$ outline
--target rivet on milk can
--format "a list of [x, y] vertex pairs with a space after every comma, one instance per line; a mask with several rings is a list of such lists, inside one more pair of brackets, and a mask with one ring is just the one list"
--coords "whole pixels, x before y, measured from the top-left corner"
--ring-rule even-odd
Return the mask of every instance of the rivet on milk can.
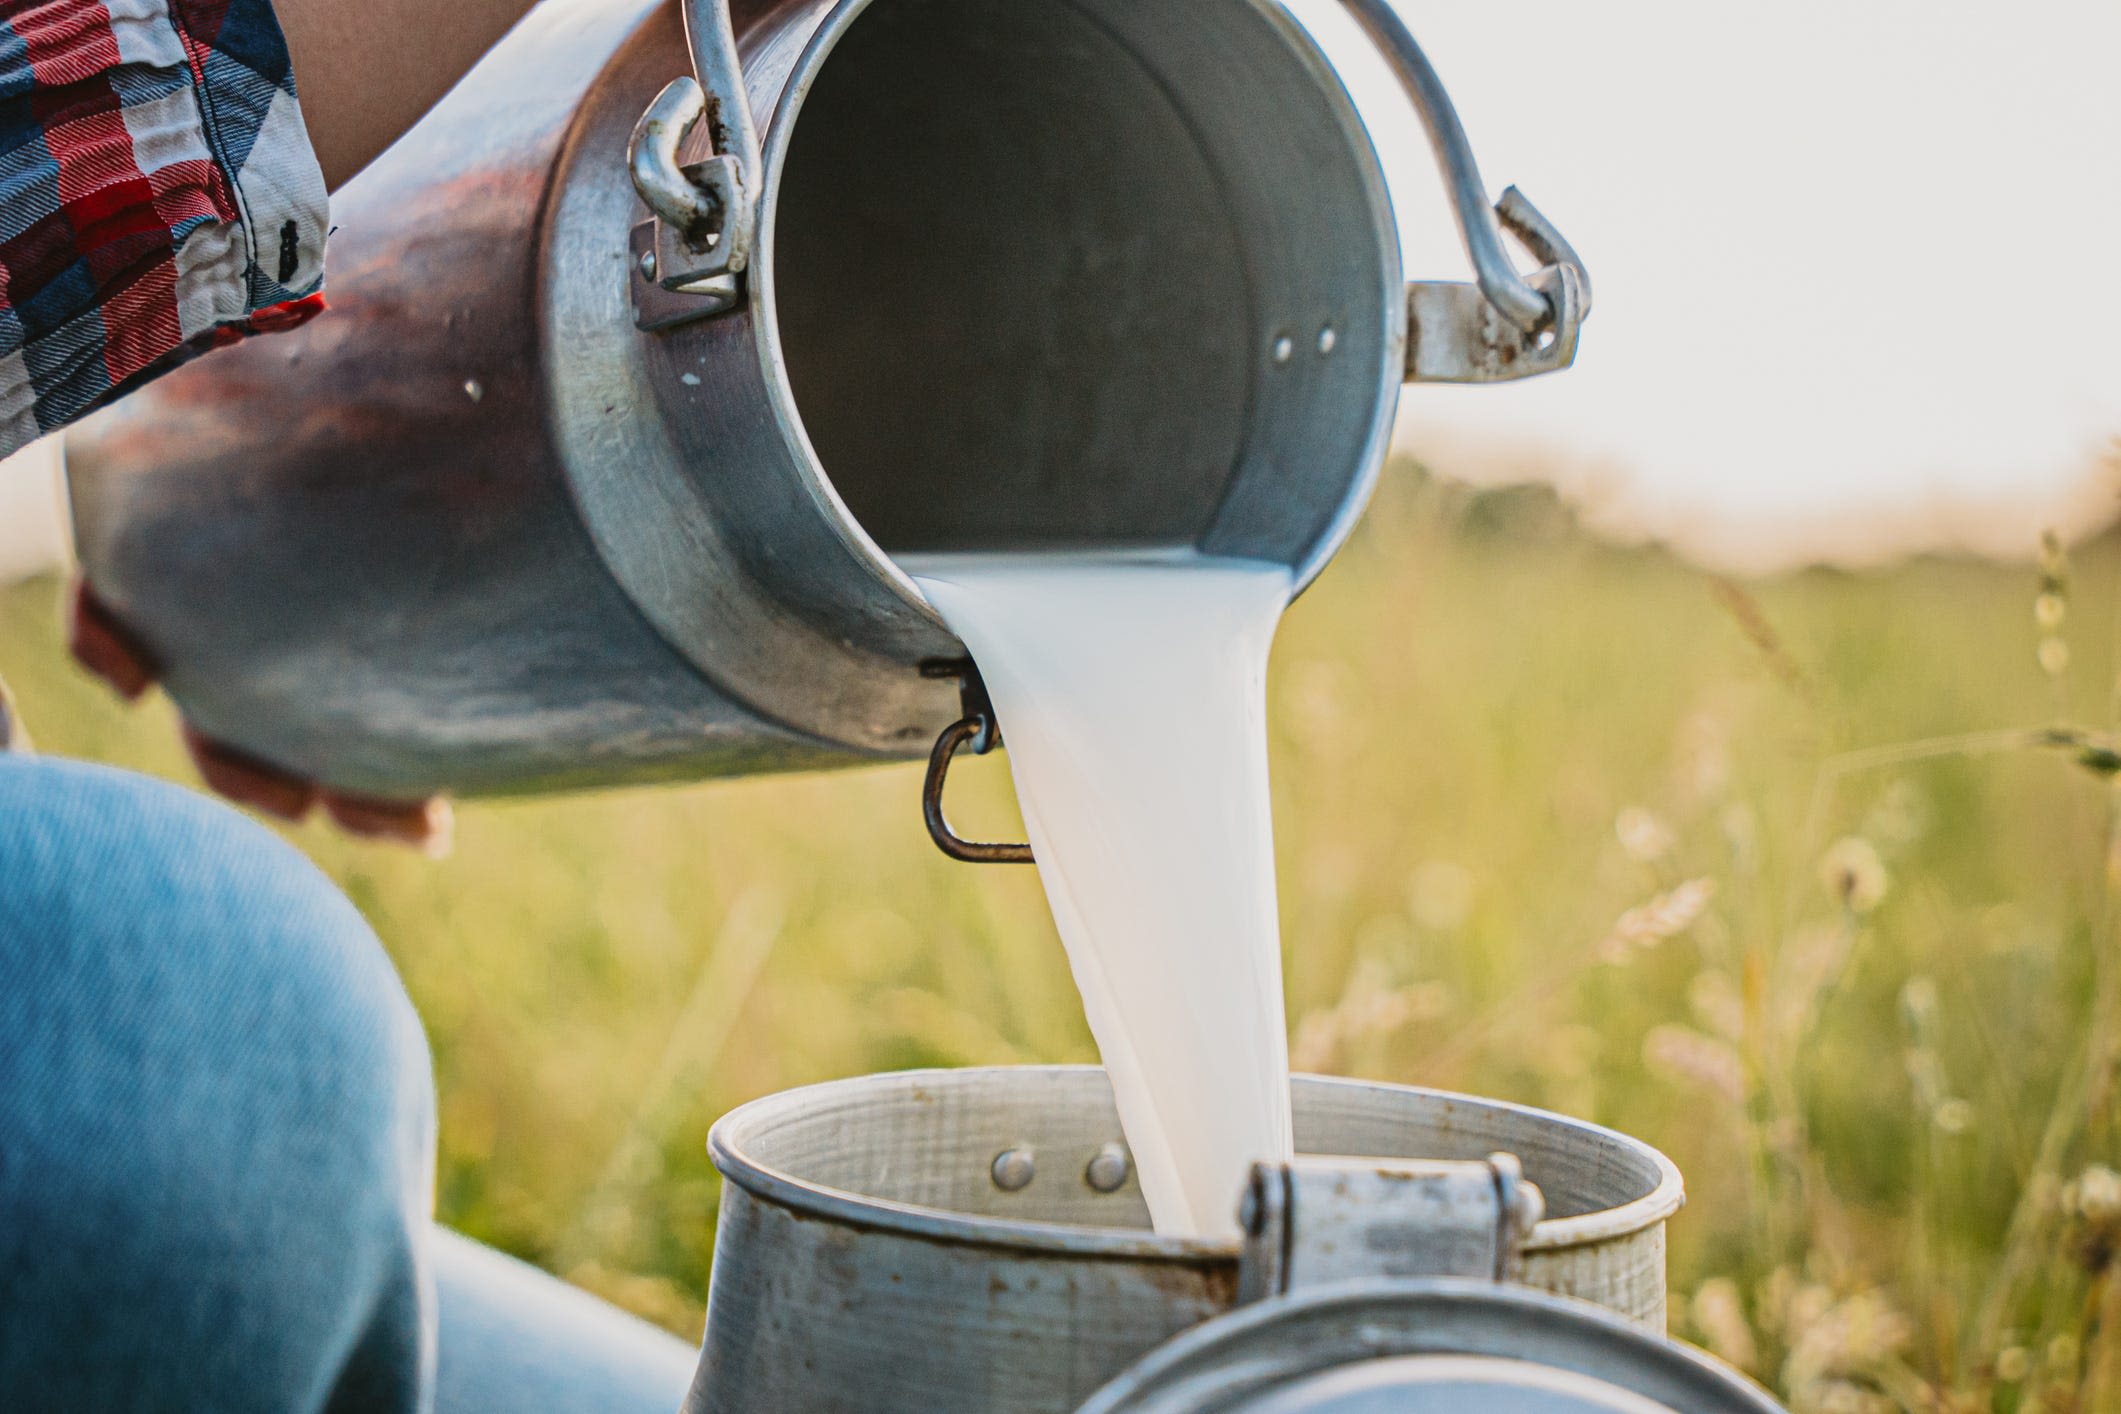
[[[956, 694], [920, 667], [966, 654], [892, 557], [938, 551], [1182, 546], [1282, 563], [1306, 586], [1350, 533], [1382, 464], [1403, 381], [1512, 379], [1567, 365], [1591, 292], [1569, 245], [1513, 190], [1493, 208], [1441, 84], [1384, 0], [1345, 0], [1397, 69], [1433, 137], [1476, 282], [1406, 282], [1384, 176], [1362, 120], [1320, 49], [1276, 0], [753, 0], [727, 10], [714, 0], [552, 0], [536, 8], [421, 124], [334, 197], [330, 314], [302, 328], [220, 352], [131, 395], [69, 437], [70, 486], [83, 574], [203, 736], [291, 778], [376, 800], [548, 789], [918, 757], [958, 718]], [[1533, 256], [1522, 274], [1502, 243], [1507, 231]]]
[[990, 1166], [990, 1172], [995, 1186], [1005, 1192], [1017, 1192], [1029, 1186], [1036, 1174], [1034, 1157], [1029, 1149], [1018, 1146], [1006, 1149], [997, 1155]]

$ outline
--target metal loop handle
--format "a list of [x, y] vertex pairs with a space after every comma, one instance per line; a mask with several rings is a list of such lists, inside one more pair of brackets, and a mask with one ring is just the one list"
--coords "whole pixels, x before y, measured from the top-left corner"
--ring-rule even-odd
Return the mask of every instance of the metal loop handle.
[[1494, 211], [1502, 226], [1518, 239], [1532, 255], [1545, 266], [1572, 271], [1580, 299], [1580, 316], [1587, 317], [1591, 310], [1592, 292], [1587, 268], [1570, 243], [1515, 185], [1505, 190]]
[[[1483, 296], [1518, 330], [1529, 334], [1554, 321], [1562, 311], [1516, 269], [1501, 239], [1504, 223], [1545, 263], [1583, 268], [1564, 239], [1514, 188], [1506, 193], [1501, 208], [1492, 208], [1469, 141], [1440, 77], [1388, 0], [1340, 0], [1345, 8], [1386, 56], [1419, 115], [1446, 183], [1460, 234]], [[1584, 284], [1584, 313], [1588, 308], [1588, 284]]]
[[935, 743], [924, 783], [923, 800], [924, 819], [931, 837], [943, 854], [961, 862], [1010, 864], [1035, 862], [1029, 844], [980, 842], [963, 839], [950, 827], [944, 815], [943, 796], [948, 767], [958, 748], [991, 732], [991, 721], [983, 717], [970, 717], [948, 726]]
[[761, 146], [745, 83], [727, 0], [684, 0], [682, 16], [694, 72], [704, 92], [707, 117], [716, 152], [734, 160], [745, 203], [741, 216], [744, 227], [750, 225], [761, 161]]
[[718, 203], [682, 170], [679, 153], [683, 142], [707, 111], [704, 91], [696, 80], [688, 75], [671, 81], [651, 103], [631, 135], [627, 151], [629, 171], [637, 193], [655, 216], [693, 237], [693, 243], [703, 245], [722, 215]]
[[923, 816], [931, 838], [946, 856], [964, 863], [1035, 863], [1030, 844], [976, 842], [963, 839], [950, 827], [944, 815], [943, 796], [949, 767], [958, 750], [969, 746], [974, 754], [984, 754], [1001, 744], [991, 700], [971, 659], [925, 661], [920, 668], [924, 678], [955, 678], [959, 683], [963, 717], [943, 731], [933, 747], [923, 789]]
[[[736, 308], [754, 240], [761, 151], [726, 0], [684, 0], [682, 15], [695, 76], [679, 77], [664, 88], [637, 123], [627, 147], [628, 164], [634, 187], [653, 217], [632, 238], [635, 320], [642, 328], [662, 328]], [[681, 164], [681, 150], [690, 132], [705, 121], [715, 153], [705, 161]]]

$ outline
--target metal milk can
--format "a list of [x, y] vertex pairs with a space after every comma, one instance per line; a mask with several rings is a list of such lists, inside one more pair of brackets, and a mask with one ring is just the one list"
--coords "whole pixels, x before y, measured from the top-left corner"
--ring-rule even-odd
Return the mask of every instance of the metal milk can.
[[[1284, 562], [1308, 583], [1348, 534], [1377, 472], [1403, 379], [1510, 379], [1568, 364], [1590, 293], [1568, 245], [1513, 191], [1493, 211], [1441, 83], [1384, 0], [1343, 0], [1388, 53], [1427, 119], [1479, 282], [1405, 284], [1385, 183], [1362, 123], [1320, 50], [1275, 0], [692, 0], [546, 0], [424, 122], [335, 198], [328, 313], [303, 328], [222, 351], [127, 398], [68, 439], [76, 538], [92, 600], [154, 666], [201, 736], [269, 768], [380, 801], [757, 771], [920, 754], [959, 713], [952, 687], [920, 670], [965, 652], [891, 559], [897, 552], [1169, 545]], [[1507, 226], [1538, 262], [1521, 275], [1501, 242]]]
[[684, 1414], [1043, 1414], [1237, 1410], [1495, 1410], [1523, 1414], [1768, 1414], [1774, 1404], [1736, 1375], [1665, 1339], [1664, 1222], [1684, 1201], [1679, 1172], [1654, 1148], [1607, 1129], [1521, 1106], [1407, 1087], [1299, 1075], [1293, 1088], [1298, 1160], [1255, 1168], [1242, 1205], [1240, 1242], [1153, 1235], [1103, 1071], [1084, 1067], [1022, 1067], [883, 1074], [807, 1087], [739, 1107], [714, 1126], [709, 1149], [724, 1181], [704, 1348]]

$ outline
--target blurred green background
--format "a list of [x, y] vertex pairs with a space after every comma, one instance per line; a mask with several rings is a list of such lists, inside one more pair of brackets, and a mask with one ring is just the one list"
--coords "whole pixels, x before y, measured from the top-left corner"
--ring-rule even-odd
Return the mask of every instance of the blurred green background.
[[[1923, 559], [1870, 575], [1820, 571], [1737, 585], [1650, 550], [1597, 543], [1546, 492], [1472, 492], [1400, 467], [1355, 539], [1282, 628], [1271, 682], [1280, 874], [1293, 1046], [1302, 1067], [1477, 1091], [1579, 1114], [1649, 1138], [1681, 1164], [1692, 1198], [1671, 1229], [1674, 1326], [1776, 1385], [1800, 1410], [2121, 1409], [2121, 1291], [2109, 1268], [2121, 1232], [2115, 987], [2117, 554], [2110, 543], [2028, 549], [2023, 565]], [[900, 1066], [1095, 1059], [1034, 875], [950, 864], [929, 845], [918, 818], [918, 766], [460, 807], [455, 854], [440, 863], [306, 826], [290, 834], [350, 892], [395, 956], [432, 1037], [441, 1106], [440, 1216], [696, 1339], [718, 1193], [703, 1141], [715, 1116], [749, 1097], [810, 1081]], [[125, 709], [64, 658], [57, 582], [0, 590], [0, 662], [40, 748], [189, 779], [166, 702]], [[1004, 766], [968, 762], [954, 808], [970, 833], [1014, 827]]]

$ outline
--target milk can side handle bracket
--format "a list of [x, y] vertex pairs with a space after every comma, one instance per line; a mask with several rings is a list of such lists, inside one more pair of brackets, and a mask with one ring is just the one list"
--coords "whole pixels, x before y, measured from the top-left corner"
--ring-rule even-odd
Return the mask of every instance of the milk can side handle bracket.
[[[1407, 286], [1409, 328], [1406, 373], [1408, 381], [1473, 383], [1512, 380], [1566, 368], [1574, 359], [1581, 325], [1591, 308], [1590, 282], [1579, 257], [1559, 231], [1513, 186], [1492, 209], [1467, 136], [1440, 77], [1388, 0], [1342, 0], [1342, 4], [1386, 57], [1420, 117], [1446, 184], [1459, 231], [1477, 283], [1413, 282]], [[1504, 245], [1504, 229], [1516, 237], [1541, 265], [1530, 277], [1520, 273]]]
[[1544, 1201], [1513, 1155], [1498, 1152], [1479, 1162], [1308, 1156], [1254, 1167], [1239, 1215], [1242, 1243], [1237, 1301], [1242, 1304], [1313, 1287], [1352, 1281], [1457, 1277], [1508, 1282], [1520, 1277], [1525, 1238], [1544, 1214]]
[[[695, 76], [683, 76], [666, 85], [636, 124], [627, 148], [628, 171], [650, 218], [634, 226], [629, 245], [629, 279], [638, 328], [658, 329], [733, 310], [740, 302], [756, 226], [756, 190], [761, 164], [760, 145], [725, 0], [685, 0], [683, 18]], [[688, 137], [704, 120], [715, 152], [702, 162], [682, 163], [679, 155]]]

